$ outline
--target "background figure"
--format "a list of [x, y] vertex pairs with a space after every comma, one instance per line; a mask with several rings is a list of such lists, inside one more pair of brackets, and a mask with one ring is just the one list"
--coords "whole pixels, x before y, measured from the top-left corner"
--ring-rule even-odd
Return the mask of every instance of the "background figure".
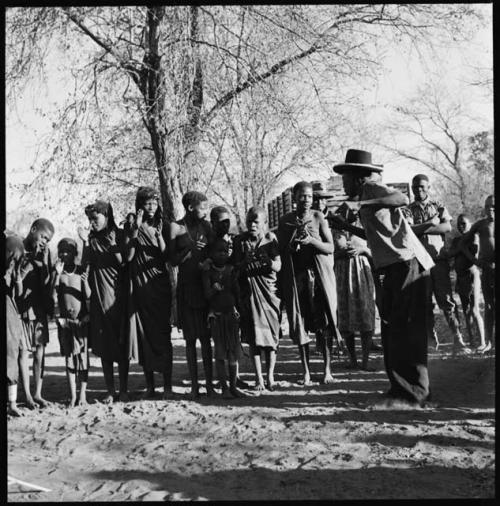
[[[32, 400], [29, 391], [29, 380], [23, 381], [28, 405], [33, 401], [41, 407], [45, 407], [48, 403], [42, 397], [42, 386], [44, 370], [45, 348], [49, 340], [48, 320], [53, 317], [54, 307], [51, 291], [51, 283], [52, 261], [48, 245], [54, 234], [54, 227], [50, 221], [42, 217], [34, 221], [27, 236], [23, 242], [25, 252], [21, 267], [21, 275], [23, 279], [23, 289], [16, 302], [24, 325], [28, 340], [28, 347], [34, 354], [33, 367], [33, 372], [35, 388], [35, 392]], [[28, 359], [22, 356], [23, 363]], [[22, 350], [20, 354], [24, 355], [26, 351]]]
[[[346, 231], [334, 231], [335, 263], [334, 268], [337, 285], [338, 303], [337, 324], [346, 344], [350, 359], [350, 368], [358, 368], [354, 337], [355, 332], [360, 332], [361, 336], [362, 360], [361, 369], [368, 371], [368, 362], [375, 325], [375, 288], [370, 261], [371, 253], [367, 246], [366, 241]], [[347, 206], [342, 206], [335, 212], [348, 222], [361, 228], [361, 224], [357, 215], [349, 210]]]
[[183, 334], [186, 344], [186, 355], [192, 388], [192, 396], [196, 399], [199, 395], [199, 390], [196, 347], [196, 341], [200, 339], [203, 364], [206, 381], [206, 391], [208, 396], [214, 395], [212, 380], [212, 351], [209, 332], [207, 325], [208, 307], [204, 294], [200, 264], [208, 257], [206, 248], [211, 231], [210, 223], [205, 219], [208, 208], [208, 204], [206, 196], [200, 192], [190, 191], [183, 196], [182, 201], [185, 211], [185, 216], [180, 220], [171, 224], [169, 239], [169, 254], [172, 265], [179, 266], [177, 282], [177, 293], [178, 327], [182, 329]]
[[[246, 221], [247, 231], [235, 238], [234, 245], [234, 262], [239, 271], [239, 279], [241, 299], [240, 311], [241, 315], [241, 329], [242, 341], [248, 343], [253, 357], [256, 380], [255, 390], [262, 391], [266, 386], [270, 391], [274, 390], [274, 370], [280, 335], [280, 300], [277, 295], [277, 274], [281, 267], [278, 244], [275, 235], [267, 230], [267, 214], [263, 208], [253, 206], [247, 213]], [[262, 353], [266, 357], [267, 385], [264, 384], [261, 360]]]
[[172, 397], [172, 375], [173, 355], [170, 318], [171, 290], [170, 277], [167, 265], [168, 260], [166, 243], [168, 239], [163, 222], [158, 193], [151, 187], [140, 187], [136, 195], [136, 218], [125, 237], [126, 251], [126, 258], [129, 263], [129, 273], [132, 284], [128, 307], [129, 327], [129, 341], [137, 341], [139, 361], [143, 368], [147, 387], [146, 398], [155, 398], [154, 371], [163, 373], [164, 391], [164, 398]]
[[337, 299], [335, 279], [333, 269], [333, 240], [328, 223], [321, 212], [311, 209], [313, 198], [312, 184], [303, 181], [296, 184], [293, 190], [294, 199], [297, 205], [296, 211], [287, 214], [280, 219], [278, 230], [278, 239], [282, 264], [280, 293], [285, 303], [287, 313], [291, 340], [298, 345], [304, 376], [304, 384], [310, 384], [309, 349], [310, 338], [308, 332], [316, 332], [324, 358], [324, 371], [323, 382], [328, 383], [334, 382], [331, 373], [331, 354], [333, 338], [338, 335], [336, 324]]
[[491, 347], [495, 348], [495, 335], [494, 331], [495, 321], [495, 236], [494, 221], [495, 215], [494, 194], [486, 197], [484, 210], [486, 217], [474, 223], [464, 239], [466, 240], [476, 235], [479, 240], [479, 250], [477, 258], [470, 258], [475, 264], [481, 268], [481, 283], [485, 307], [484, 312], [485, 338], [485, 349]]
[[[21, 351], [24, 351], [23, 358], [24, 362], [21, 366], [22, 372], [29, 385], [29, 374], [27, 358], [28, 343], [26, 333], [14, 298], [22, 293], [22, 285], [21, 262], [24, 252], [23, 240], [17, 235], [8, 235], [5, 240], [6, 262], [6, 269], [4, 277], [6, 288], [6, 364], [8, 399], [8, 414], [14, 416], [22, 416], [17, 406], [17, 388], [21, 358]], [[34, 405], [28, 388], [26, 395]]]
[[[454, 341], [454, 352], [470, 353], [470, 349], [465, 345], [460, 329], [457, 304], [454, 299], [451, 284], [449, 263], [444, 252], [444, 233], [451, 231], [451, 216], [443, 205], [430, 199], [428, 192], [430, 188], [429, 178], [422, 173], [414, 177], [412, 181], [412, 189], [415, 199], [408, 207], [406, 217], [411, 220], [413, 230], [432, 258], [435, 264], [431, 271], [432, 291], [439, 307], [442, 311], [453, 335]], [[429, 336], [433, 336], [436, 341], [436, 348], [440, 343], [434, 327], [434, 316], [432, 308], [432, 299], [428, 299], [428, 306], [432, 320], [428, 330]]]
[[[205, 296], [208, 300], [209, 310], [208, 319], [211, 335], [214, 341], [216, 366], [223, 397], [228, 398], [245, 396], [242, 392], [238, 390], [236, 383], [237, 362], [241, 355], [241, 344], [239, 336], [239, 314], [237, 309], [239, 297], [237, 277], [234, 267], [228, 263], [229, 257], [229, 247], [227, 241], [219, 237], [210, 243], [209, 250], [211, 262], [204, 265], [202, 276]], [[229, 369], [229, 388], [227, 384], [226, 361]]]
[[334, 166], [334, 171], [342, 175], [345, 192], [351, 200], [345, 204], [354, 211], [358, 211], [363, 228], [355, 227], [338, 217], [335, 221], [338, 226], [365, 238], [372, 253], [374, 267], [384, 272], [382, 300], [382, 338], [385, 366], [390, 385], [387, 395], [389, 399], [421, 404], [430, 398], [430, 386], [427, 365], [427, 328], [428, 309], [422, 301], [427, 299], [430, 288], [428, 271], [433, 265], [432, 259], [414, 234], [399, 208], [409, 203], [405, 195], [378, 182], [379, 177], [372, 178], [372, 174], [382, 172], [382, 166], [372, 164], [371, 153], [360, 150], [348, 150], [345, 162]]
[[[475, 345], [479, 351], [483, 351], [486, 347], [484, 335], [484, 324], [479, 310], [480, 290], [480, 272], [478, 268], [470, 258], [474, 258], [477, 254], [479, 242], [474, 235], [471, 242], [464, 241], [464, 235], [471, 229], [471, 223], [466, 215], [460, 214], [457, 219], [457, 229], [460, 235], [452, 240], [450, 248], [446, 253], [448, 257], [453, 259], [454, 267], [456, 274], [456, 279], [455, 290], [460, 298], [463, 312], [465, 317], [469, 338], [471, 345]], [[480, 339], [476, 345], [476, 337]], [[463, 250], [467, 250], [466, 254]]]
[[88, 340], [89, 316], [88, 312], [87, 301], [90, 297], [90, 287], [88, 283], [88, 269], [76, 265], [75, 260], [77, 256], [77, 243], [73, 239], [65, 238], [57, 244], [58, 258], [54, 266], [55, 276], [53, 282], [53, 297], [57, 298], [59, 315], [56, 319], [61, 354], [65, 359], [66, 372], [70, 394], [69, 407], [74, 407], [77, 402], [76, 375], [80, 381], [80, 394], [78, 400], [79, 405], [86, 405], [86, 390], [88, 379], [89, 363]]
[[124, 246], [123, 231], [117, 227], [115, 223], [111, 204], [102, 200], [98, 200], [93, 204], [88, 205], [85, 209], [85, 213], [88, 217], [91, 229], [87, 237], [82, 229], [78, 230], [87, 252], [82, 254], [82, 258], [86, 258], [90, 266], [89, 277], [89, 283], [91, 291], [90, 302], [90, 324], [89, 345], [95, 355], [101, 358], [101, 362], [108, 395], [104, 398], [104, 402], [109, 403], [113, 402], [116, 397], [114, 381], [113, 364], [118, 362], [119, 382], [119, 401], [128, 401], [128, 379], [129, 357], [127, 346], [127, 340], [124, 334], [124, 311], [125, 305], [123, 255]]

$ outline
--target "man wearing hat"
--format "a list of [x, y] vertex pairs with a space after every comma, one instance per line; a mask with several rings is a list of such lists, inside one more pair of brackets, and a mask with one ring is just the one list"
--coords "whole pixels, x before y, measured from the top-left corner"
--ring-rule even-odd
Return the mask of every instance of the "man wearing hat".
[[383, 166], [372, 163], [371, 152], [351, 149], [347, 153], [345, 162], [334, 166], [333, 170], [342, 175], [344, 188], [350, 200], [345, 203], [353, 210], [358, 210], [363, 229], [348, 224], [340, 218], [335, 218], [335, 226], [349, 230], [366, 239], [372, 254], [374, 266], [384, 277], [382, 289], [382, 339], [385, 366], [391, 387], [387, 393], [389, 398], [420, 405], [430, 398], [430, 390], [427, 363], [427, 319], [429, 315], [427, 305], [421, 302], [427, 300], [430, 287], [429, 269], [434, 265], [432, 259], [420, 242], [403, 216], [400, 207], [408, 205], [408, 199], [402, 192], [379, 183]]

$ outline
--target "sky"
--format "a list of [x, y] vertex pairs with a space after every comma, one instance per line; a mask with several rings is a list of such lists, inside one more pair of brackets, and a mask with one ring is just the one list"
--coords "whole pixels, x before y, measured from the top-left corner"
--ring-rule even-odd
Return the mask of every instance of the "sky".
[[[7, 181], [19, 183], [29, 182], [34, 175], [29, 168], [35, 161], [37, 154], [43, 153], [43, 137], [50, 134], [51, 124], [48, 112], [64, 100], [68, 92], [58, 72], [47, 73], [47, 80], [45, 84], [31, 87], [19, 102], [16, 113], [7, 111], [6, 124], [6, 153]], [[424, 67], [415, 56], [402, 52], [400, 47], [394, 47], [392, 51], [386, 55], [385, 64], [386, 70], [379, 80], [378, 85], [365, 90], [363, 99], [373, 116], [383, 114], [387, 103], [403, 102], [413, 94], [419, 86], [429, 78], [429, 69]], [[459, 94], [463, 89], [463, 81], [470, 78], [471, 64], [487, 67], [492, 64], [492, 30], [491, 25], [477, 32], [474, 40], [465, 51], [449, 48], [445, 71], [447, 87], [451, 84]], [[384, 181], [389, 182], [409, 181], [414, 174], [424, 171], [420, 166], [405, 162], [405, 171], [402, 177], [401, 161], [386, 160], [387, 153], [375, 150], [373, 154], [375, 163], [385, 163]], [[492, 124], [493, 97], [484, 97], [484, 90], [478, 89], [476, 95], [472, 94], [467, 97], [471, 102], [475, 102], [474, 109], [486, 124]], [[7, 212], [18, 205], [17, 195], [11, 192], [6, 195]], [[493, 5], [488, 5], [484, 8], [491, 14]], [[285, 178], [283, 185], [293, 184], [292, 177], [289, 183]], [[281, 193], [282, 189], [276, 188], [276, 194]]]

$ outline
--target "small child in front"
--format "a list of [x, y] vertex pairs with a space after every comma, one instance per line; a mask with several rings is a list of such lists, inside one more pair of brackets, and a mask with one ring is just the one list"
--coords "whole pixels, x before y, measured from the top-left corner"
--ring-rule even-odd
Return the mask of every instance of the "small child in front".
[[[239, 296], [237, 279], [233, 266], [228, 264], [229, 254], [228, 242], [221, 238], [213, 240], [209, 248], [209, 254], [212, 261], [205, 269], [202, 274], [204, 292], [209, 304], [208, 320], [212, 338], [214, 340], [216, 367], [224, 398], [243, 397], [244, 395], [237, 387], [237, 363], [241, 353], [241, 344], [239, 338], [239, 315], [237, 308]], [[226, 370], [226, 361], [229, 366], [229, 388], [227, 383]]]
[[[53, 289], [53, 297], [57, 299], [59, 310], [59, 316], [56, 320], [57, 324], [61, 355], [65, 357], [66, 372], [70, 393], [70, 399], [68, 407], [74, 407], [78, 402], [78, 405], [86, 405], [86, 389], [88, 378], [89, 361], [88, 344], [88, 327], [89, 317], [87, 305], [87, 301], [90, 297], [90, 287], [88, 281], [88, 271], [75, 263], [77, 252], [77, 244], [73, 239], [64, 238], [57, 244], [58, 258], [54, 266], [55, 274]], [[77, 374], [80, 382], [80, 394], [77, 402], [76, 381]]]
[[280, 300], [277, 295], [277, 274], [281, 268], [281, 261], [279, 253], [279, 247], [275, 235], [267, 230], [267, 214], [262, 207], [253, 207], [248, 210], [246, 218], [247, 231], [235, 238], [234, 247], [234, 262], [239, 270], [239, 281], [241, 293], [241, 324], [242, 340], [248, 343], [253, 357], [256, 379], [255, 389], [262, 392], [266, 387], [262, 374], [261, 357], [263, 351], [266, 357], [267, 375], [267, 387], [271, 392], [275, 387], [274, 370], [280, 334]]

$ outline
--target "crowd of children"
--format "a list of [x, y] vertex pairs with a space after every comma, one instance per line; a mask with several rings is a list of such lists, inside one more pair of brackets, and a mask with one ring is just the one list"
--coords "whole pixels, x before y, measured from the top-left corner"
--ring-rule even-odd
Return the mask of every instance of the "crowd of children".
[[[98, 200], [84, 208], [91, 227], [77, 229], [83, 248], [79, 265], [77, 241], [66, 237], [57, 244], [58, 257], [54, 264], [48, 246], [55, 230], [49, 219], [36, 219], [24, 241], [14, 233], [6, 237], [6, 260], [7, 368], [9, 413], [20, 416], [16, 402], [18, 377], [22, 383], [28, 408], [48, 405], [42, 396], [45, 348], [49, 339], [48, 320], [56, 318], [61, 355], [65, 358], [71, 406], [85, 404], [90, 351], [100, 358], [107, 392], [103, 402], [128, 401], [128, 372], [130, 360], [139, 362], [144, 370], [147, 398], [155, 398], [154, 371], [163, 374], [164, 398], [176, 397], [172, 387], [171, 307], [176, 298], [176, 325], [182, 330], [193, 399], [200, 395], [196, 343], [200, 341], [207, 396], [216, 395], [217, 386], [227, 398], [244, 396], [249, 385], [239, 377], [238, 361], [242, 358], [242, 343], [247, 344], [253, 360], [256, 390], [275, 389], [274, 372], [281, 334], [282, 311], [286, 310], [290, 338], [298, 347], [305, 386], [311, 383], [309, 344], [313, 333], [324, 364], [323, 383], [333, 383], [331, 366], [333, 349], [347, 349], [351, 368], [359, 368], [353, 338], [360, 333], [362, 355], [361, 370], [367, 370], [375, 323], [375, 307], [381, 313], [384, 360], [393, 395], [424, 401], [431, 394], [427, 375], [427, 339], [431, 334], [431, 286], [453, 332], [456, 346], [467, 349], [459, 330], [456, 306], [446, 281], [451, 257], [454, 261], [457, 286], [471, 344], [484, 353], [494, 345], [494, 196], [486, 198], [484, 219], [472, 224], [464, 214], [457, 219], [458, 236], [447, 250], [442, 240], [451, 220], [445, 208], [427, 199], [428, 177], [420, 175], [411, 184], [416, 201], [409, 205], [406, 196], [379, 183], [380, 166], [372, 164], [365, 151], [349, 150], [346, 162], [333, 168], [342, 175], [349, 200], [333, 214], [318, 208], [317, 200], [325, 196], [308, 182], [298, 182], [293, 189], [295, 210], [281, 218], [276, 235], [267, 227], [267, 214], [262, 207], [252, 207], [246, 214], [246, 231], [234, 237], [230, 233], [230, 212], [222, 206], [212, 208], [209, 222], [207, 196], [191, 190], [183, 196], [184, 218], [168, 225], [163, 222], [159, 194], [151, 187], [141, 187], [136, 194], [135, 213], [130, 213], [120, 229], [115, 222], [111, 203]], [[28, 360], [29, 352], [33, 353], [34, 396], [31, 395]], [[484, 325], [479, 309], [480, 284], [485, 302]], [[115, 391], [114, 364], [118, 364], [119, 392]], [[218, 385], [212, 379], [214, 354]], [[173, 267], [178, 269], [175, 285], [172, 278]]]

